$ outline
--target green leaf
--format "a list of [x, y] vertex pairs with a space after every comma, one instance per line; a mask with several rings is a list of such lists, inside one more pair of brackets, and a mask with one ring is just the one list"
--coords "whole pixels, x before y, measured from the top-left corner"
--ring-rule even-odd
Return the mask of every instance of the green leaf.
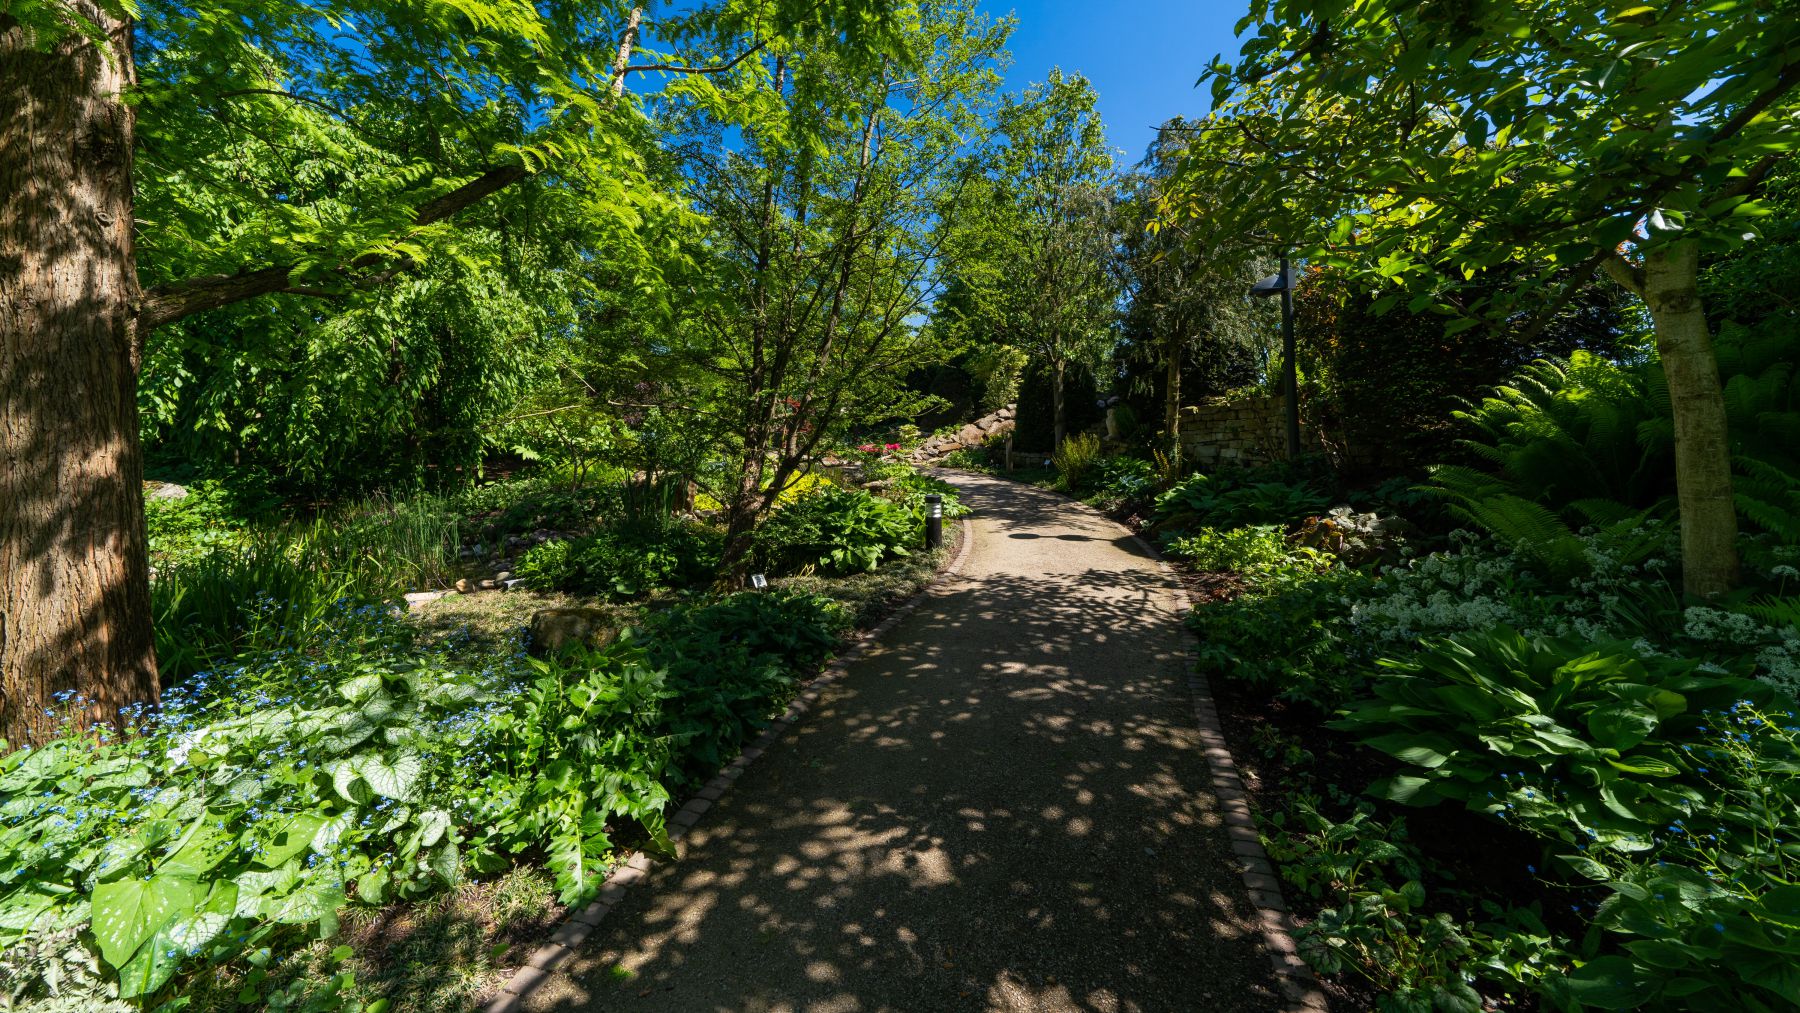
[[104, 960], [115, 968], [122, 968], [156, 933], [178, 917], [184, 917], [195, 910], [204, 894], [195, 879], [187, 876], [164, 875], [147, 879], [127, 878], [95, 886], [92, 898], [92, 930]]
[[1681, 773], [1680, 769], [1665, 761], [1651, 756], [1640, 756], [1619, 760], [1607, 758], [1606, 763], [1622, 772], [1652, 777], [1676, 777]]
[[317, 813], [308, 812], [298, 814], [288, 818], [283, 822], [258, 854], [257, 863], [269, 868], [275, 868], [286, 863], [309, 849], [314, 838], [328, 820]]
[[423, 761], [417, 753], [408, 751], [397, 754], [391, 765], [384, 762], [378, 755], [356, 760], [356, 769], [374, 792], [382, 796], [401, 801], [413, 801], [418, 780], [423, 772]]
[[1568, 992], [1586, 1006], [1606, 1010], [1632, 1010], [1640, 1007], [1643, 997], [1635, 981], [1635, 971], [1631, 960], [1621, 956], [1607, 956], [1588, 962], [1567, 976], [1563, 983]]
[[1622, 701], [1597, 707], [1589, 716], [1587, 724], [1590, 732], [1600, 745], [1623, 752], [1637, 746], [1654, 733], [1659, 723], [1657, 712], [1639, 703]]
[[1764, 894], [1758, 901], [1759, 913], [1767, 919], [1781, 925], [1792, 928], [1800, 928], [1800, 886], [1789, 885], [1775, 888]]

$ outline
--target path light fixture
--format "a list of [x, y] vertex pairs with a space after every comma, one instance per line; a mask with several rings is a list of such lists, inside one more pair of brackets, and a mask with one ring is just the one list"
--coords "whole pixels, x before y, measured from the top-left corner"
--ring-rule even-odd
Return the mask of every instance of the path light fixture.
[[936, 549], [942, 545], [942, 529], [943, 507], [941, 495], [933, 493], [925, 495], [926, 511], [926, 549]]
[[1284, 252], [1281, 257], [1280, 273], [1260, 280], [1250, 288], [1250, 296], [1264, 298], [1280, 295], [1282, 308], [1283, 368], [1281, 389], [1284, 401], [1286, 456], [1292, 460], [1300, 455], [1300, 435], [1297, 384], [1297, 356], [1292, 294], [1294, 283], [1288, 254]]
[[751, 575], [750, 582], [753, 589], [757, 591], [763, 591], [767, 589], [768, 585], [768, 581], [765, 574], [758, 573]]

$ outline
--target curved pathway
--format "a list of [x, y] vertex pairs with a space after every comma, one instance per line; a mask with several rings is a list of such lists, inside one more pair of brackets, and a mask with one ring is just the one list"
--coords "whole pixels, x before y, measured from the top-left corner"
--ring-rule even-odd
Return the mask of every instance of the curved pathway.
[[1179, 588], [1117, 524], [1054, 493], [995, 479], [957, 475], [966, 502], [975, 507], [972, 556], [823, 695], [808, 716], [754, 765], [683, 840], [683, 860], [659, 866], [611, 912], [574, 960], [530, 994], [524, 1008], [542, 1011], [652, 1010], [685, 1013], [858, 1013], [932, 1011], [1262, 1011], [1283, 1007], [1258, 924], [1223, 830], [1187, 691]]

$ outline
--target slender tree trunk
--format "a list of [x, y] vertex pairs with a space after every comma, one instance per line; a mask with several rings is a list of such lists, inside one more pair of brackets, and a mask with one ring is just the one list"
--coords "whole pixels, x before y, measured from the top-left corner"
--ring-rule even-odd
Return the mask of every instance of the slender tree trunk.
[[1183, 451], [1179, 429], [1182, 391], [1181, 387], [1183, 336], [1180, 329], [1176, 328], [1171, 333], [1166, 351], [1165, 430], [1168, 446], [1169, 461], [1172, 467], [1179, 468]]
[[[779, 374], [772, 376], [766, 350], [771, 337], [769, 274], [771, 265], [775, 216], [777, 161], [772, 155], [766, 159], [752, 295], [754, 316], [746, 388], [747, 413], [743, 430], [742, 470], [726, 506], [727, 531], [718, 570], [721, 587], [741, 588], [747, 575], [756, 524], [761, 514], [760, 503], [776, 406], [781, 390]], [[786, 60], [776, 58], [772, 86], [777, 96], [784, 95]]]
[[1066, 438], [1067, 432], [1066, 418], [1065, 385], [1066, 364], [1059, 361], [1053, 366], [1053, 441], [1052, 452], [1059, 450]]
[[131, 25], [82, 0], [74, 8], [107, 33], [111, 47], [72, 34], [46, 52], [35, 51], [13, 19], [0, 15], [0, 734], [14, 744], [44, 741], [53, 731], [60, 693], [79, 698], [74, 717], [84, 723], [116, 720], [121, 707], [157, 699], [136, 407], [136, 281], [132, 232], [132, 113], [123, 96], [132, 82]]
[[626, 28], [622, 35], [613, 65], [610, 89], [611, 98], [616, 101], [623, 95], [625, 71], [635, 46], [641, 24], [642, 6], [634, 6], [629, 14]]
[[1608, 264], [1609, 273], [1643, 299], [1651, 315], [1672, 407], [1685, 591], [1696, 597], [1712, 597], [1733, 589], [1738, 580], [1739, 564], [1736, 546], [1738, 527], [1731, 474], [1727, 416], [1717, 362], [1698, 286], [1699, 252], [1697, 244], [1688, 240], [1661, 247], [1648, 254], [1640, 268], [1619, 261]]

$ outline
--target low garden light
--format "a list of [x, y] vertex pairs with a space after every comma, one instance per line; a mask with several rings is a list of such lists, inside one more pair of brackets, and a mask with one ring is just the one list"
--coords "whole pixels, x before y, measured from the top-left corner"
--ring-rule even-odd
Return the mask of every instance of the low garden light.
[[940, 547], [942, 543], [942, 529], [943, 507], [941, 495], [933, 493], [925, 495], [926, 511], [926, 547], [931, 550]]
[[1300, 436], [1297, 385], [1297, 355], [1292, 296], [1293, 284], [1289, 256], [1284, 252], [1281, 258], [1280, 273], [1260, 280], [1250, 288], [1250, 296], [1263, 298], [1281, 296], [1282, 314], [1283, 358], [1282, 393], [1284, 401], [1287, 458], [1292, 459], [1298, 457], [1300, 452]]

